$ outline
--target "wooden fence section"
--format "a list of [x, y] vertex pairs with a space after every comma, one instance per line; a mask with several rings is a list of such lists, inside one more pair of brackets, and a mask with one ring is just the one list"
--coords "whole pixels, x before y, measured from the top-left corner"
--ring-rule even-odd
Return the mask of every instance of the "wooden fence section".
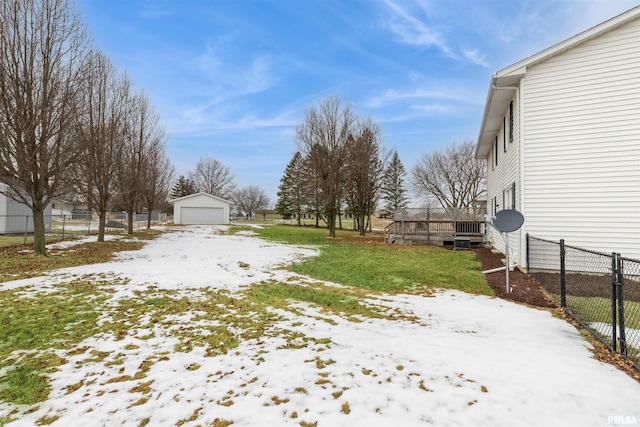
[[485, 233], [485, 220], [486, 210], [478, 208], [438, 208], [407, 208], [394, 211], [393, 216], [393, 221], [385, 230], [385, 241], [390, 243], [413, 244], [437, 244], [441, 245], [452, 244], [456, 237], [468, 237], [472, 243], [481, 243]]

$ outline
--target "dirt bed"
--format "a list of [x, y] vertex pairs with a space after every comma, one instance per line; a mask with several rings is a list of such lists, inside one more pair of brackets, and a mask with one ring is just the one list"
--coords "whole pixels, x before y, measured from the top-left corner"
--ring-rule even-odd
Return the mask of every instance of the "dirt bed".
[[[512, 292], [506, 293], [506, 275], [504, 270], [498, 272], [486, 274], [485, 277], [494, 290], [497, 297], [534, 306], [544, 308], [555, 308], [556, 306], [551, 299], [546, 296], [540, 284], [529, 275], [516, 269], [509, 274], [509, 281]], [[481, 247], [473, 249], [481, 263], [483, 271], [504, 266], [502, 254], [494, 253], [488, 248]]]

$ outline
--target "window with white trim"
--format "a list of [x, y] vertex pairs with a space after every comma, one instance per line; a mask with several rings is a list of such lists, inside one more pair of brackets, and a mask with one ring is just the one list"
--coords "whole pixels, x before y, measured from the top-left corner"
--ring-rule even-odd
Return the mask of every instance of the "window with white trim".
[[515, 181], [509, 187], [503, 190], [503, 205], [504, 209], [516, 209]]

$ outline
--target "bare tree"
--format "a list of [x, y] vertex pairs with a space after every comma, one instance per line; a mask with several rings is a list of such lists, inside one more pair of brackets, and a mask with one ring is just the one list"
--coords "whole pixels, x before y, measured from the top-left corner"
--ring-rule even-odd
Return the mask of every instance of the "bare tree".
[[311, 172], [318, 180], [318, 187], [331, 238], [335, 237], [336, 223], [336, 217], [339, 210], [342, 188], [341, 181], [343, 174], [349, 139], [356, 117], [348, 106], [342, 107], [339, 97], [331, 97], [322, 100], [317, 108], [313, 107], [306, 112], [304, 120], [295, 130], [300, 151], [307, 159]]
[[160, 204], [166, 201], [168, 197], [175, 170], [170, 160], [166, 155], [164, 141], [163, 139], [154, 139], [149, 149], [148, 161], [145, 170], [143, 204], [147, 211], [147, 229], [151, 229], [151, 223], [152, 211], [157, 208]]
[[216, 159], [208, 157], [206, 158], [201, 158], [196, 165], [196, 169], [194, 173], [190, 174], [190, 178], [195, 184], [198, 190], [224, 199], [228, 199], [232, 197], [236, 187], [233, 181], [234, 177], [229, 168]]
[[466, 140], [462, 143], [455, 142], [449, 145], [442, 151], [424, 154], [412, 170], [412, 179], [415, 190], [421, 195], [437, 200], [444, 207], [465, 207], [472, 206], [485, 191], [486, 171], [485, 161], [476, 159], [474, 154], [475, 144], [470, 140]]
[[79, 82], [83, 79], [85, 51], [88, 45], [83, 26], [78, 15], [67, 0], [3, 0], [0, 5], [0, 182], [4, 184], [2, 193], [12, 199], [25, 204], [32, 210], [34, 227], [34, 249], [37, 254], [45, 255], [45, 234], [44, 211], [53, 198], [66, 193], [70, 168], [77, 161], [79, 151], [71, 131], [79, 111]]
[[269, 205], [270, 201], [265, 192], [257, 186], [250, 185], [235, 192], [233, 199], [235, 206], [245, 215], [247, 219], [251, 219], [257, 210], [262, 209], [267, 209]]
[[150, 155], [154, 146], [160, 143], [164, 137], [164, 129], [161, 124], [159, 116], [153, 108], [148, 97], [143, 92], [131, 97], [127, 128], [127, 132], [121, 161], [117, 170], [120, 194], [120, 201], [128, 217], [127, 234], [133, 234], [133, 222], [135, 213], [142, 206], [146, 175], [150, 164], [153, 160]]
[[125, 140], [127, 108], [130, 100], [130, 83], [127, 78], [119, 77], [115, 68], [108, 58], [99, 52], [93, 52], [90, 56], [88, 74], [83, 92], [86, 107], [85, 112], [80, 118], [76, 131], [76, 137], [82, 144], [81, 160], [76, 167], [77, 176], [74, 180], [78, 193], [84, 196], [87, 202], [97, 213], [99, 218], [98, 241], [104, 241], [107, 214], [112, 200], [118, 191], [116, 176], [117, 169], [120, 162]]
[[346, 159], [346, 167], [343, 181], [345, 199], [349, 208], [353, 214], [356, 227], [360, 235], [365, 235], [365, 231], [373, 213], [379, 196], [381, 179], [384, 171], [384, 164], [382, 159], [381, 136], [379, 127], [370, 118], [358, 121], [352, 134], [349, 138], [349, 148]]

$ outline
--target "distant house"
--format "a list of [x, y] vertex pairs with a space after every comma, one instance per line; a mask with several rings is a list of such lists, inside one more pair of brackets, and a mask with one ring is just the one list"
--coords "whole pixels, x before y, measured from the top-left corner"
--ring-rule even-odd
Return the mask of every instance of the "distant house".
[[168, 201], [174, 205], [174, 224], [212, 224], [217, 225], [230, 223], [230, 210], [231, 202], [206, 193], [201, 192]]
[[[0, 193], [0, 234], [9, 234], [22, 233], [26, 232], [30, 233], [34, 232], [33, 217], [32, 209], [21, 203], [9, 198]], [[51, 229], [51, 204], [45, 210], [44, 215], [45, 227], [46, 231]], [[5, 184], [0, 184], [3, 188]]]
[[[519, 265], [525, 264], [525, 232], [537, 237], [554, 240], [564, 239], [568, 244], [604, 252], [619, 252], [628, 257], [640, 258], [640, 6], [618, 16], [495, 73], [491, 79], [476, 149], [476, 157], [487, 160], [488, 173], [487, 184], [488, 210], [491, 215], [503, 209], [513, 208], [522, 212], [525, 218], [523, 228], [509, 235], [511, 248]], [[493, 228], [491, 237], [496, 247], [504, 252], [504, 243], [500, 234]]]

